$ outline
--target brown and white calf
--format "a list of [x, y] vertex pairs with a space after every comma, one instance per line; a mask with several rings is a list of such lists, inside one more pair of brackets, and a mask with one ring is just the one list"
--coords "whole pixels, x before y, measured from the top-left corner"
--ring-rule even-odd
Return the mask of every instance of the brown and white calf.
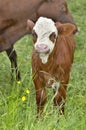
[[64, 113], [64, 106], [66, 98], [66, 91], [70, 73], [71, 67], [73, 60], [75, 47], [75, 43], [74, 39], [73, 32], [75, 29], [75, 25], [68, 23], [62, 24], [58, 22], [55, 23], [50, 19], [42, 17], [40, 17], [36, 23], [35, 25], [31, 20], [28, 20], [27, 25], [28, 30], [32, 32], [34, 44], [33, 52], [32, 57], [32, 67], [33, 79], [35, 86], [36, 91], [36, 95], [37, 111], [39, 112], [43, 111], [44, 106], [46, 101], [47, 96], [46, 95], [46, 87], [50, 87], [53, 89], [54, 95], [54, 104], [58, 106], [60, 106], [60, 110]]

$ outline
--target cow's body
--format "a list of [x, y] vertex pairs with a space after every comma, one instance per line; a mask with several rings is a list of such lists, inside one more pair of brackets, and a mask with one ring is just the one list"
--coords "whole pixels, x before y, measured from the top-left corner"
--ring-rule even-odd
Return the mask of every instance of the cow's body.
[[44, 0], [34, 0], [28, 1], [30, 0], [19, 0], [21, 1], [14, 0], [16, 1], [12, 0], [8, 0], [2, 1], [0, 0], [0, 42], [1, 40], [0, 45], [0, 51], [1, 51], [11, 48], [11, 47], [18, 39], [26, 34], [27, 34], [26, 26], [27, 20], [36, 10], [37, 12], [37, 10], [41, 4], [42, 4]]
[[[26, 22], [28, 18], [36, 22], [37, 19], [41, 16], [45, 16], [49, 18], [51, 18], [55, 21], [59, 21], [63, 23], [65, 23], [67, 22], [75, 24], [71, 15], [67, 7], [66, 1], [64, 0], [54, 0], [56, 1], [48, 0], [20, 0], [22, 1], [16, 0], [6, 0], [4, 1], [0, 0], [0, 52], [6, 50], [7, 53], [12, 63], [13, 62], [14, 62], [14, 66], [17, 68], [15, 51], [11, 51], [13, 50], [13, 44], [19, 39], [23, 36], [29, 32], [26, 29]], [[10, 57], [11, 53], [13, 55]], [[18, 76], [17, 77], [18, 79]]]
[[[33, 80], [35, 85], [36, 93], [36, 97], [38, 112], [43, 109], [44, 105], [46, 101], [47, 96], [46, 95], [46, 87], [52, 87], [55, 95], [54, 96], [54, 104], [58, 106], [58, 105], [62, 107], [61, 108], [62, 112], [64, 112], [64, 107], [66, 96], [66, 90], [69, 79], [70, 71], [73, 60], [75, 47], [75, 43], [73, 33], [74, 29], [75, 31], [74, 25], [68, 24], [70, 25], [64, 24], [63, 25], [59, 23], [55, 25], [55, 23], [51, 21], [49, 22], [50, 19], [42, 18], [40, 18], [34, 26], [33, 22], [31, 25], [31, 21], [28, 21], [28, 30], [32, 30], [30, 29], [33, 28], [32, 34], [33, 34], [34, 47], [32, 57], [32, 64]], [[52, 27], [51, 25], [52, 23]]]

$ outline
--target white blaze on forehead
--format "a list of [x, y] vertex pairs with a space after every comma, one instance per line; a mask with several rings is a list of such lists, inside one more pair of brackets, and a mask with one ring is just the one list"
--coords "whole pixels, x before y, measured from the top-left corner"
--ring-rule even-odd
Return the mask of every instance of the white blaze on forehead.
[[46, 37], [49, 36], [52, 32], [56, 32], [55, 33], [57, 37], [58, 31], [57, 33], [57, 29], [54, 22], [50, 19], [48, 18], [40, 17], [36, 23], [33, 29], [34, 29], [38, 36], [38, 38], [41, 38], [42, 36], [42, 38], [46, 36]]

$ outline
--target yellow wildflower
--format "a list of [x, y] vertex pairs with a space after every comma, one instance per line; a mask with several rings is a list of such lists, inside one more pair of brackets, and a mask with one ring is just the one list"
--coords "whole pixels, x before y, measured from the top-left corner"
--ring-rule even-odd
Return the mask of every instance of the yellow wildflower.
[[17, 81], [17, 84], [21, 84], [21, 81]]
[[30, 92], [30, 90], [28, 89], [26, 89], [26, 93], [29, 94]]
[[26, 96], [22, 96], [22, 101], [24, 102], [26, 100]]

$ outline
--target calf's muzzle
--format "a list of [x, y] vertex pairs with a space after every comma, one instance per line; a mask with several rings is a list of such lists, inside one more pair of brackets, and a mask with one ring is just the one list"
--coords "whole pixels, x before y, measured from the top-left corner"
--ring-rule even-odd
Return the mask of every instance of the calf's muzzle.
[[35, 49], [37, 53], [46, 53], [44, 54], [49, 53], [50, 49], [49, 49], [48, 45], [44, 44], [39, 44], [35, 46]]

